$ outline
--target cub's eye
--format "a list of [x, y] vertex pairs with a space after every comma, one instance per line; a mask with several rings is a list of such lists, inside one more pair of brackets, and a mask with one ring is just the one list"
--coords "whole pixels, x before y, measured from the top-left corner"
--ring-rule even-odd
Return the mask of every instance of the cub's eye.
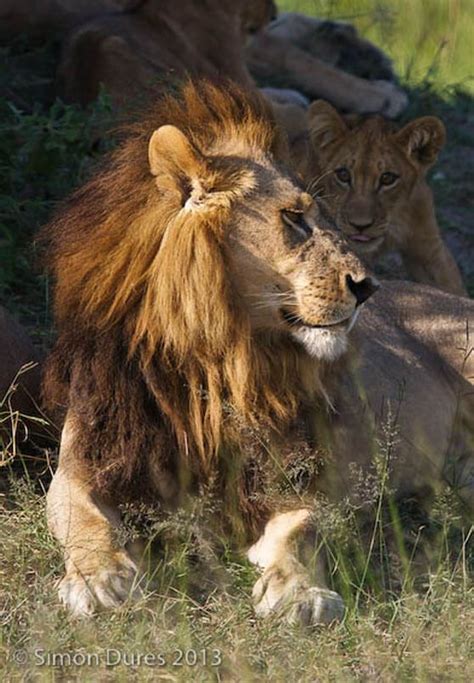
[[384, 172], [380, 177], [380, 181], [379, 181], [381, 186], [389, 186], [393, 185], [398, 179], [400, 177], [396, 174], [392, 172]]
[[289, 227], [297, 231], [301, 235], [306, 238], [310, 237], [313, 233], [312, 229], [307, 223], [304, 217], [304, 213], [301, 211], [287, 209], [281, 210], [281, 216], [284, 223]]
[[349, 170], [345, 167], [340, 167], [335, 170], [335, 174], [338, 180], [343, 183], [346, 184], [350, 184], [351, 180], [351, 174]]

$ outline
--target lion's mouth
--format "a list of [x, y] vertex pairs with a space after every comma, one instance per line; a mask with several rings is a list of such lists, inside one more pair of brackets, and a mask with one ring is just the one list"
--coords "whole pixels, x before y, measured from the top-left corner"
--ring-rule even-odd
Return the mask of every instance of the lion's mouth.
[[354, 234], [350, 235], [350, 239], [354, 241], [362, 242], [366, 242], [373, 241], [374, 237], [371, 237], [367, 235], [355, 233], [357, 234]]
[[332, 323], [322, 324], [313, 324], [306, 321], [296, 314], [291, 312], [286, 309], [282, 308], [280, 312], [283, 319], [291, 328], [327, 329], [342, 328], [352, 326], [355, 312], [343, 319]]

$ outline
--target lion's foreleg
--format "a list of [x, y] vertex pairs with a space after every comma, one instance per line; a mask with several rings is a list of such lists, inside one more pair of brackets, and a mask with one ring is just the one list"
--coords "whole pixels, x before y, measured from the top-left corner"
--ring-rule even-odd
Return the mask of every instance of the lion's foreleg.
[[389, 117], [395, 117], [406, 107], [408, 100], [404, 92], [393, 83], [386, 81], [372, 81], [352, 75], [315, 57], [284, 39], [263, 32], [257, 35], [248, 46], [246, 53], [247, 62], [253, 75], [259, 79], [270, 78], [276, 74], [290, 86], [314, 98], [324, 98], [338, 108], [360, 113], [381, 113]]
[[277, 514], [267, 524], [263, 535], [248, 551], [248, 559], [264, 571], [254, 587], [253, 594], [256, 613], [261, 616], [267, 616], [276, 613], [284, 613], [290, 622], [311, 625], [326, 623], [342, 619], [344, 612], [343, 601], [337, 593], [326, 588], [323, 563], [320, 557], [311, 573], [306, 565], [299, 559], [297, 549], [298, 541], [304, 539], [305, 533], [310, 525], [310, 510], [300, 509], [295, 511]]
[[415, 281], [435, 286], [447, 292], [461, 296], [465, 296], [466, 292], [459, 269], [453, 256], [440, 237], [435, 243], [428, 244], [425, 252], [402, 252], [403, 260], [406, 268], [410, 276]]
[[72, 464], [71, 450], [73, 446], [72, 421], [68, 419], [62, 434], [59, 466], [47, 494], [47, 514], [49, 528], [64, 549], [66, 573], [59, 587], [60, 598], [72, 612], [78, 615], [88, 615], [99, 609], [116, 607], [128, 598], [135, 586], [138, 566], [128, 551], [116, 545], [115, 532], [120, 520], [118, 510], [98, 497], [95, 493], [86, 474]]
[[467, 295], [459, 268], [453, 256], [442, 238], [437, 221], [429, 188], [425, 188], [418, 204], [415, 215], [409, 220], [412, 224], [406, 242], [401, 247], [403, 262], [411, 278], [419, 282], [435, 286], [450, 293], [462, 296]]

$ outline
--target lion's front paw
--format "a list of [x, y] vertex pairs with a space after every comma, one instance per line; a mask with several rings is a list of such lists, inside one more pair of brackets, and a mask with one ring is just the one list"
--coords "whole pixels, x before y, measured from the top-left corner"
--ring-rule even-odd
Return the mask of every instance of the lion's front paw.
[[389, 118], [395, 118], [408, 106], [408, 98], [405, 92], [392, 82], [382, 80], [378, 80], [371, 83], [377, 91], [382, 101], [382, 105], [375, 113], [380, 113]]
[[311, 586], [300, 594], [289, 610], [287, 616], [289, 623], [298, 624], [305, 626], [325, 625], [341, 621], [344, 616], [345, 608], [344, 603], [340, 595], [332, 590]]
[[134, 562], [124, 553], [122, 554], [107, 565], [92, 572], [86, 572], [82, 573], [76, 569], [69, 570], [59, 584], [59, 597], [63, 604], [76, 616], [89, 616], [104, 609], [112, 609], [118, 607], [130, 597], [136, 597], [140, 592], [137, 582], [137, 568]]
[[253, 592], [256, 615], [263, 617], [278, 614], [283, 615], [289, 623], [310, 626], [321, 624], [329, 624], [333, 622], [342, 620], [344, 613], [344, 604], [342, 598], [335, 592], [327, 589], [310, 586], [306, 574], [302, 572], [289, 573], [276, 567], [269, 567], [255, 585]]
[[408, 103], [407, 94], [391, 81], [379, 80], [373, 81], [361, 81], [362, 85], [358, 90], [353, 93], [354, 96], [348, 104], [349, 109], [360, 114], [381, 114], [389, 118], [393, 118], [399, 115], [406, 107]]

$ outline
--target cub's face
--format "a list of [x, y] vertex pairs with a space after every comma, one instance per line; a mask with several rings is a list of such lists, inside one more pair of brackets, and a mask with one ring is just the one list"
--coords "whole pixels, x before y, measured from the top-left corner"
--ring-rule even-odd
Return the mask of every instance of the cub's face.
[[445, 135], [443, 124], [435, 117], [426, 117], [413, 121], [399, 131], [389, 122], [377, 116], [361, 120], [343, 120], [331, 106], [324, 102], [317, 102], [310, 107], [309, 120], [311, 147], [309, 157], [308, 179], [324, 213], [346, 237], [354, 250], [362, 256], [370, 256], [379, 250], [393, 227], [392, 216], [398, 208], [408, 203], [416, 183], [423, 179], [427, 170], [435, 161], [444, 141]]

